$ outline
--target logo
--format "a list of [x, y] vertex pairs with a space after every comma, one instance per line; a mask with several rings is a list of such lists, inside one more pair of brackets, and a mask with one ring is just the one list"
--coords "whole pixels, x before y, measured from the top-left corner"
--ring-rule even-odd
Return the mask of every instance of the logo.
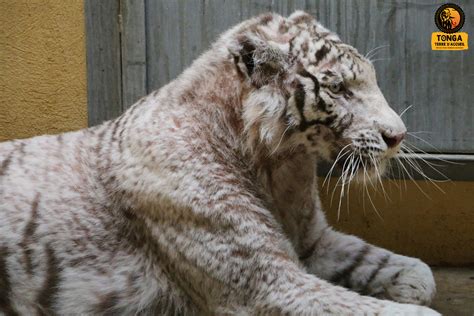
[[452, 3], [442, 5], [436, 12], [435, 15], [435, 21], [436, 25], [441, 32], [448, 33], [454, 33], [459, 31], [464, 25], [465, 17], [463, 10], [457, 5]]
[[468, 50], [468, 34], [465, 32], [459, 32], [463, 26], [465, 21], [465, 16], [463, 10], [458, 5], [451, 3], [447, 3], [438, 8], [435, 14], [434, 20], [437, 27], [441, 32], [433, 32], [431, 42], [432, 46], [432, 50]]

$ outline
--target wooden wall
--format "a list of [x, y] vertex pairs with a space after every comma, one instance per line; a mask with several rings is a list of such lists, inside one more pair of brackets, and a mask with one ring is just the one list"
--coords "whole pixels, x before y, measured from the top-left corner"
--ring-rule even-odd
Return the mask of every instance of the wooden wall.
[[[125, 0], [86, 0], [86, 9], [88, 29], [89, 103], [90, 125], [95, 124], [118, 115], [140, 97], [172, 80], [215, 40], [220, 33], [240, 21], [263, 12], [273, 11], [287, 16], [296, 9], [303, 9], [313, 14], [326, 26], [340, 35], [343, 40], [353, 45], [364, 54], [375, 48], [374, 63], [377, 70], [379, 83], [389, 103], [399, 112], [412, 105], [403, 117], [410, 131], [425, 139], [439, 150], [448, 153], [474, 153], [474, 116], [472, 102], [474, 98], [474, 58], [472, 51], [432, 51], [430, 41], [431, 33], [437, 30], [434, 21], [434, 12], [444, 1], [398, 1], [290, 0]], [[462, 30], [474, 34], [474, 21], [468, 14], [474, 11], [474, 1], [457, 1], [468, 17]], [[410, 141], [419, 148], [429, 152], [435, 151], [431, 146], [413, 136]]]

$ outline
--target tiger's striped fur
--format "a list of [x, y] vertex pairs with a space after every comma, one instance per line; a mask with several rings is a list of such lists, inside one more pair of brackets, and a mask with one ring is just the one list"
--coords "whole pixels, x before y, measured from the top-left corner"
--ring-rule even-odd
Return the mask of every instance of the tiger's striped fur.
[[429, 304], [435, 290], [432, 273], [425, 263], [368, 244], [358, 238], [340, 233], [328, 226], [321, 208], [316, 181], [318, 159], [335, 159], [344, 147], [358, 153], [362, 163], [370, 164], [369, 153], [382, 163], [395, 154], [398, 148], [385, 145], [381, 134], [403, 133], [405, 128], [399, 117], [390, 109], [377, 86], [373, 67], [367, 60], [304, 12], [296, 12], [288, 18], [268, 14], [243, 22], [222, 35], [218, 41], [176, 80], [140, 100], [117, 119], [81, 131], [2, 143], [0, 149], [0, 309], [5, 315], [148, 314], [348, 315], [438, 315], [435, 311], [414, 304]]

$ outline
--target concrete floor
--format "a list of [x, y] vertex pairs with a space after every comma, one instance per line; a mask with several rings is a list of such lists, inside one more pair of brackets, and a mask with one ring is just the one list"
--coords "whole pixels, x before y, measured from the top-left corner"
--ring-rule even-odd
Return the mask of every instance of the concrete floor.
[[433, 268], [437, 286], [437, 294], [431, 307], [446, 316], [474, 316], [474, 267], [472, 268]]

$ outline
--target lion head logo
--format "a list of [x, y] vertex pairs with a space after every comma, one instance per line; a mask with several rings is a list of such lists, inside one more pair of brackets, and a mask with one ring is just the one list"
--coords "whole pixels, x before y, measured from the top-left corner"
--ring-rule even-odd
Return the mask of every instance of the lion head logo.
[[446, 4], [440, 7], [436, 12], [435, 16], [435, 20], [436, 24], [441, 31], [447, 33], [452, 33], [456, 32], [460, 30], [464, 23], [464, 14], [462, 10], [459, 6], [449, 3], [451, 4]]

